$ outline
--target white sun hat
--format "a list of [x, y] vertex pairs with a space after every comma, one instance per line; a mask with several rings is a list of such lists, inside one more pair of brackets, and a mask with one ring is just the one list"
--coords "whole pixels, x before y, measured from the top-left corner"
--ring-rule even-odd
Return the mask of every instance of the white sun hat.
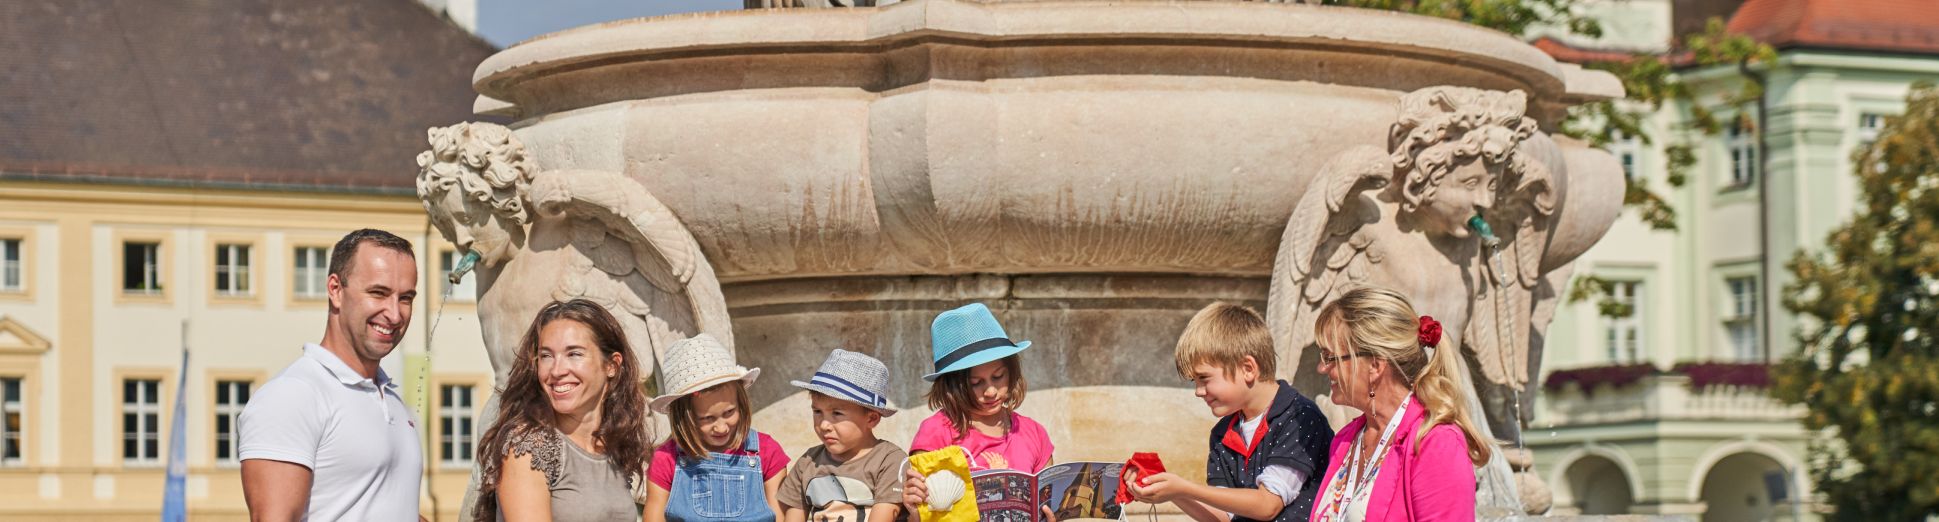
[[713, 336], [703, 333], [690, 338], [679, 340], [668, 347], [661, 363], [664, 387], [669, 393], [654, 398], [649, 405], [653, 412], [665, 414], [670, 404], [680, 398], [725, 383], [737, 380], [752, 383], [761, 371], [757, 368], [749, 369], [736, 364], [732, 353]]

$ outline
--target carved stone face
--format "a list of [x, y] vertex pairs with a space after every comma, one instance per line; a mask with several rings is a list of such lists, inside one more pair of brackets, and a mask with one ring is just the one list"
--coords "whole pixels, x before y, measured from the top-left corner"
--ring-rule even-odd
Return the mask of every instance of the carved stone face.
[[1418, 209], [1420, 222], [1427, 233], [1465, 239], [1473, 236], [1474, 232], [1466, 224], [1472, 216], [1493, 207], [1500, 167], [1490, 165], [1478, 158], [1469, 158], [1457, 164], [1453, 171], [1446, 175], [1435, 190], [1432, 198]]
[[480, 263], [486, 266], [498, 266], [512, 257], [513, 250], [510, 231], [488, 204], [466, 196], [454, 186], [449, 190], [443, 190], [437, 197], [427, 200], [435, 225], [450, 238], [462, 250], [476, 251], [480, 256]]

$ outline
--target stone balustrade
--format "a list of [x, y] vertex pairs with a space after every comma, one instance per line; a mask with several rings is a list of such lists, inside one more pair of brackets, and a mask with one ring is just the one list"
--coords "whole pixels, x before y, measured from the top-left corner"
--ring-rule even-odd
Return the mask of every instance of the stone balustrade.
[[1765, 388], [1739, 385], [1715, 384], [1698, 389], [1687, 375], [1659, 374], [1642, 377], [1638, 382], [1623, 384], [1597, 384], [1586, 390], [1577, 383], [1543, 394], [1537, 401], [1537, 413], [1533, 424], [1547, 426], [1603, 424], [1650, 420], [1782, 421], [1799, 418], [1804, 412], [1801, 407], [1785, 404], [1770, 397]]

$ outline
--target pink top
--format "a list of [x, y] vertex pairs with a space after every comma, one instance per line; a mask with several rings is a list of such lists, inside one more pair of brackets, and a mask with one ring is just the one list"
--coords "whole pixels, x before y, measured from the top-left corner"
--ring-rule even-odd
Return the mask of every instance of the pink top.
[[[1466, 437], [1457, 425], [1445, 424], [1435, 426], [1416, 444], [1416, 431], [1425, 417], [1425, 408], [1417, 398], [1411, 400], [1383, 464], [1379, 468], [1368, 501], [1367, 520], [1404, 520], [1423, 521], [1446, 520], [1471, 520], [1475, 519], [1476, 487], [1475, 468], [1469, 458]], [[1367, 422], [1367, 417], [1363, 415], [1341, 428], [1332, 441], [1329, 463], [1317, 495], [1330, 495], [1335, 476]], [[1310, 520], [1318, 521], [1322, 511], [1316, 508]]]
[[[651, 483], [670, 491], [675, 473], [676, 458], [681, 452], [675, 440], [671, 438], [654, 450], [648, 470], [648, 478]], [[786, 470], [789, 458], [780, 444], [764, 433], [758, 433], [759, 458], [762, 470], [763, 480], [770, 480]], [[721, 453], [732, 455], [748, 455], [745, 449], [738, 447]]]
[[1054, 448], [1044, 428], [1033, 420], [1019, 414], [1012, 413], [1010, 432], [1002, 438], [992, 437], [970, 428], [962, 439], [956, 439], [956, 430], [943, 412], [939, 411], [921, 423], [910, 446], [910, 454], [935, 450], [954, 445], [963, 447], [969, 453], [972, 472], [992, 468], [983, 454], [993, 452], [1007, 462], [1009, 468], [1036, 474], [1048, 465]]

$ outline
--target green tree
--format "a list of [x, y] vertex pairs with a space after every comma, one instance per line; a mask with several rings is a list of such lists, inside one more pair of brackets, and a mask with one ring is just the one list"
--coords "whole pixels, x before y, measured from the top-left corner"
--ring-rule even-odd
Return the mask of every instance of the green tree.
[[1830, 235], [1824, 252], [1801, 252], [1788, 265], [1797, 280], [1785, 288], [1785, 307], [1800, 315], [1802, 351], [1776, 367], [1774, 393], [1781, 400], [1806, 406], [1805, 426], [1827, 436], [1813, 445], [1812, 469], [1819, 488], [1836, 508], [1836, 520], [1918, 520], [1939, 511], [1939, 347], [1932, 336], [1939, 327], [1939, 167], [1939, 88], [1923, 83], [1912, 88], [1903, 117], [1889, 118], [1876, 142], [1856, 155], [1861, 204], [1852, 221]]

